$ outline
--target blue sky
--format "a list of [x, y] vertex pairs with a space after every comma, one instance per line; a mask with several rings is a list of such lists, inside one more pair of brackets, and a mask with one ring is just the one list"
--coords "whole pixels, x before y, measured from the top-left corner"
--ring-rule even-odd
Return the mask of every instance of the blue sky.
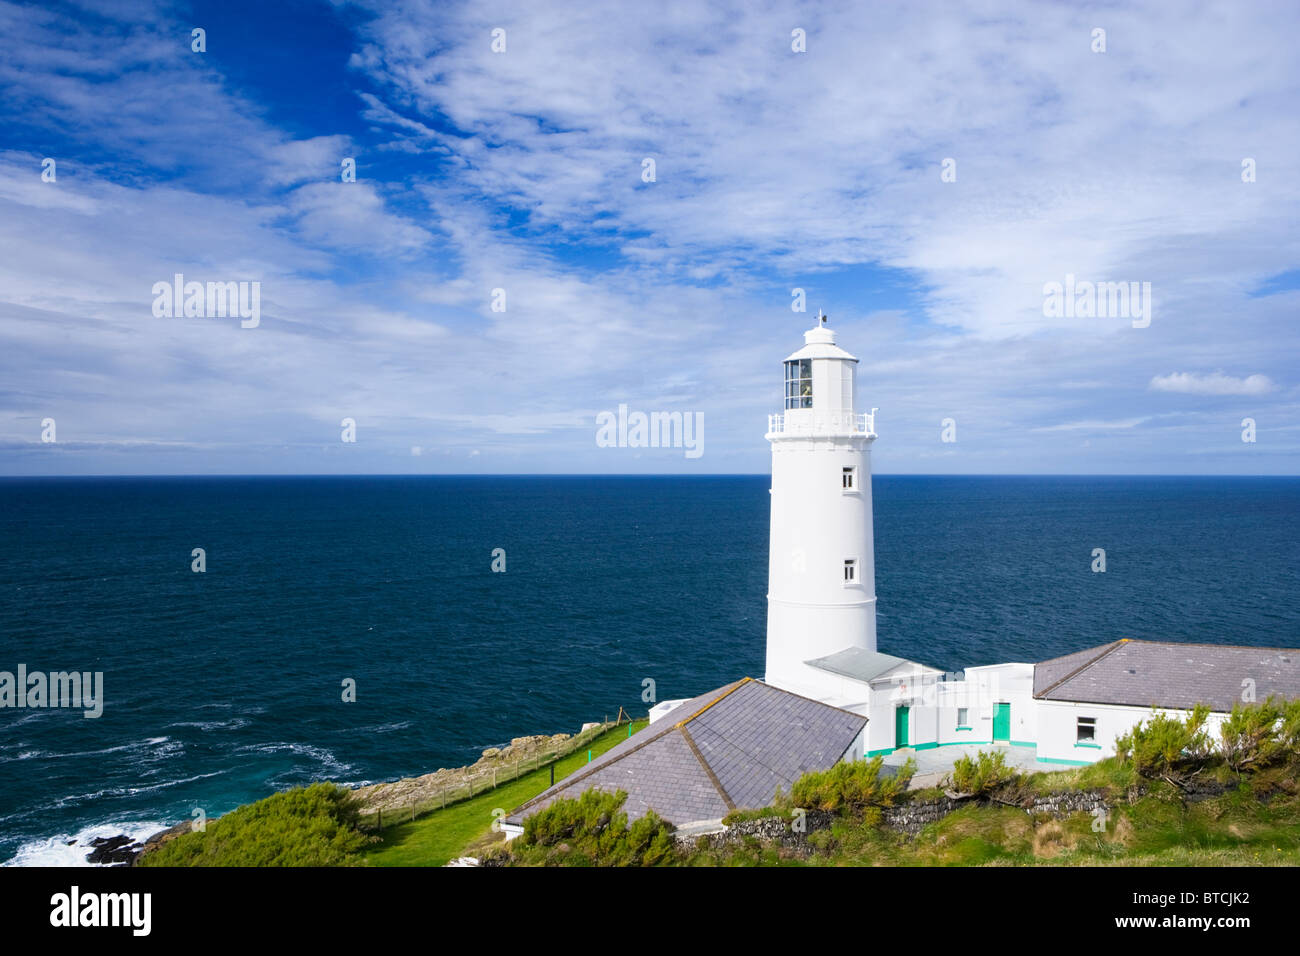
[[[860, 358], [858, 393], [879, 410], [873, 464], [880, 473], [1296, 474], [1300, 468], [1296, 322], [1300, 296], [1300, 68], [1292, 50], [1300, 13], [1294, 4], [893, 4], [611, 4], [373, 2], [0, 4], [0, 474], [443, 473], [765, 473], [765, 416], [781, 407], [782, 361], [823, 307], [844, 346]], [[180, 272], [190, 281], [260, 282], [262, 321], [153, 315], [153, 285]], [[703, 451], [598, 447], [596, 415], [619, 407], [703, 415]], [[1152, 320], [1045, 315], [1045, 283], [1081, 280], [1151, 283]], [[806, 289], [808, 313], [791, 311], [791, 289]], [[343, 158], [356, 158], [357, 181], [341, 182]], [[343, 418], [356, 420], [356, 442], [341, 442]], [[191, 50], [193, 28], [206, 30], [206, 51]], [[956, 421], [956, 442], [940, 441], [945, 418]], [[791, 51], [792, 30], [806, 32], [806, 52]], [[1255, 420], [1256, 442], [1242, 442], [1244, 418]], [[492, 311], [493, 289], [505, 289], [506, 311]], [[505, 30], [505, 52], [492, 51], [493, 29]], [[956, 160], [956, 181], [941, 178], [944, 159]], [[56, 181], [42, 181], [44, 159], [55, 160]], [[655, 182], [642, 181], [644, 159], [655, 160]]]

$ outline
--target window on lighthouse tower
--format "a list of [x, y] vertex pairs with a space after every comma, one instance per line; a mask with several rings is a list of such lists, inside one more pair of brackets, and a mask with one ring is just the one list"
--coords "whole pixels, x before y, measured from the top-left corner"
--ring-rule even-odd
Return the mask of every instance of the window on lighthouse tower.
[[785, 409], [813, 408], [811, 359], [785, 361]]

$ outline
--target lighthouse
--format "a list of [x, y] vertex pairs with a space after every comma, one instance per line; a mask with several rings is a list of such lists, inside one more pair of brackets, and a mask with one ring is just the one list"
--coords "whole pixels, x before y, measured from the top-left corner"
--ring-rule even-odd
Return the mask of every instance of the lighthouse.
[[766, 439], [771, 443], [772, 457], [766, 682], [798, 693], [808, 680], [805, 663], [853, 648], [874, 654], [876, 650], [874, 567], [870, 453], [876, 408], [860, 413], [856, 389], [857, 359], [839, 346], [825, 316], [819, 315], [818, 325], [804, 333], [804, 345], [784, 361], [784, 410], [769, 417]]

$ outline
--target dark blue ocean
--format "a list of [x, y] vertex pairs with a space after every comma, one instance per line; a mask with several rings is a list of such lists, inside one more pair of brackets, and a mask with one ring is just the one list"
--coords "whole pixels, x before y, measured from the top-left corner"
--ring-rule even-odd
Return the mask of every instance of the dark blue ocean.
[[[65, 844], [98, 833], [147, 833], [204, 809], [209, 817], [282, 788], [315, 780], [379, 781], [472, 762], [481, 750], [522, 734], [568, 732], [625, 708], [643, 715], [642, 679], [654, 678], [659, 699], [694, 695], [743, 675], [763, 676], [769, 478], [746, 477], [485, 477], [0, 479], [0, 669], [103, 671], [106, 697], [102, 718], [84, 719], [80, 710], [0, 710], [0, 861], [71, 862], [85, 855]], [[1040, 660], [1123, 637], [1300, 647], [1300, 478], [876, 477], [874, 483], [880, 649], [947, 669], [1008, 660]], [[1093, 548], [1106, 549], [1107, 573], [1091, 572]], [[193, 548], [206, 550], [206, 573], [191, 572]], [[357, 702], [341, 702], [341, 682], [356, 680]], [[506, 550], [506, 573], [490, 571], [495, 547]]]

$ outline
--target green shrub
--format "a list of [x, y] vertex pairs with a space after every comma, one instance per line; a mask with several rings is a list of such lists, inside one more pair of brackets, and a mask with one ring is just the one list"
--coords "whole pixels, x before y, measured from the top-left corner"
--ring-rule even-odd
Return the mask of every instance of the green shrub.
[[[745, 808], [733, 810], [722, 818], [722, 823], [728, 827], [740, 823], [760, 819], [771, 818], [790, 819], [790, 814], [783, 801], [781, 804], [762, 808]], [[778, 801], [781, 797], [778, 791]]]
[[980, 751], [973, 757], [964, 754], [955, 761], [949, 780], [950, 785], [955, 791], [980, 796], [984, 796], [1017, 779], [1019, 774], [1015, 769], [1007, 766], [1005, 762], [1005, 755], [1000, 751], [986, 752]]
[[1283, 762], [1297, 755], [1297, 746], [1300, 742], [1300, 698], [1288, 702], [1275, 700], [1271, 695], [1265, 701], [1247, 704], [1237, 703], [1221, 728], [1223, 757], [1228, 766], [1237, 771], [1253, 770]]
[[506, 848], [512, 863], [528, 864], [616, 866], [655, 866], [673, 863], [679, 856], [672, 833], [673, 827], [652, 811], [628, 825], [628, 815], [622, 809], [628, 794], [620, 790], [616, 794], [589, 788], [576, 799], [561, 798], [524, 820], [524, 833]]
[[892, 805], [901, 793], [905, 791], [916, 769], [914, 761], [910, 759], [893, 775], [881, 775], [884, 757], [878, 756], [872, 759], [838, 763], [827, 770], [809, 772], [794, 782], [790, 799], [792, 806], [840, 813], [847, 816], [862, 817], [868, 808]]
[[208, 822], [204, 831], [186, 833], [142, 855], [138, 864], [144, 866], [319, 866], [364, 865], [358, 853], [372, 839], [356, 829], [359, 818], [358, 801], [351, 790], [329, 783], [319, 783], [303, 788], [295, 788], [239, 808], [226, 815]]
[[1137, 772], [1147, 776], [1155, 776], [1168, 771], [1203, 764], [1211, 753], [1211, 743], [1204, 726], [1210, 710], [1206, 705], [1197, 705], [1185, 720], [1155, 711], [1150, 719], [1133, 727], [1128, 733], [1116, 738], [1116, 754], [1122, 761], [1131, 762]]

